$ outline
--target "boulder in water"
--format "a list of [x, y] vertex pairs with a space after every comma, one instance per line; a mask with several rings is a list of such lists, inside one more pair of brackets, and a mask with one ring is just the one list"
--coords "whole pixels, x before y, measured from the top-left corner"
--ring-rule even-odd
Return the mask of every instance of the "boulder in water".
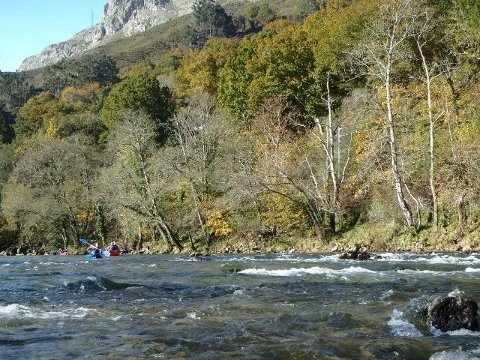
[[434, 327], [444, 332], [450, 331], [454, 331], [462, 329], [467, 329], [473, 331], [480, 331], [480, 320], [478, 314], [478, 305], [475, 300], [467, 297], [463, 294], [458, 292], [436, 298], [428, 307], [428, 319]]
[[368, 245], [358, 244], [356, 244], [354, 249], [352, 249], [344, 253], [339, 256], [340, 259], [349, 260], [367, 260], [371, 258], [371, 255], [367, 252], [368, 250]]

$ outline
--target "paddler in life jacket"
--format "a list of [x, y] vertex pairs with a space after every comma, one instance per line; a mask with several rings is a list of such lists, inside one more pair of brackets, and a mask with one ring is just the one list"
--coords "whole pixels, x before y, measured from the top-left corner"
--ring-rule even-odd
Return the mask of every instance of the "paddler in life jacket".
[[96, 241], [94, 245], [90, 244], [87, 245], [89, 245], [88, 250], [93, 255], [96, 257], [101, 257], [101, 253], [100, 249], [98, 245], [98, 241], [97, 243]]
[[117, 244], [116, 246], [116, 241], [114, 241], [116, 240], [112, 241], [110, 245], [108, 246], [106, 250], [108, 251], [112, 251], [119, 252], [120, 250], [118, 246]]
[[115, 241], [112, 241], [110, 245], [108, 246], [106, 250], [110, 253], [111, 256], [116, 256], [120, 255], [120, 250], [118, 246], [117, 246]]

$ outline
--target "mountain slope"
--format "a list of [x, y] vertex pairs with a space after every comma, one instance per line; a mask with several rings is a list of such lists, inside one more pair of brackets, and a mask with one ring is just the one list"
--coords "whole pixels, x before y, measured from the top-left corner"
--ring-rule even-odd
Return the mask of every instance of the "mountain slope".
[[76, 34], [70, 39], [66, 41], [48, 46], [39, 54], [28, 58], [23, 61], [19, 68], [20, 71], [30, 70], [53, 64], [64, 58], [69, 58], [75, 56], [104, 42], [109, 39], [117, 37], [121, 38], [130, 36], [137, 33], [142, 32], [152, 27], [166, 22], [192, 12], [192, 6], [196, 0], [111, 0], [105, 5], [103, 19], [97, 24]]

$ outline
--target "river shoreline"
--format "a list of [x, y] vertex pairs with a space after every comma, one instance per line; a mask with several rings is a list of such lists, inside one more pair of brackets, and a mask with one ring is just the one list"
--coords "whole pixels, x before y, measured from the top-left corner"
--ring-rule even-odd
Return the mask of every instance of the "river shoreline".
[[[208, 249], [200, 240], [195, 243], [185, 244], [183, 250], [174, 249], [170, 251], [161, 243], [145, 242], [141, 249], [131, 240], [117, 240], [117, 244], [131, 254], [137, 254], [158, 255], [163, 254], [201, 256], [208, 254], [222, 255], [227, 254], [272, 254], [287, 253], [308, 254], [341, 253], [352, 252], [359, 246], [366, 252], [372, 253], [391, 252], [429, 253], [434, 252], [467, 253], [480, 251], [480, 229], [464, 233], [461, 238], [453, 229], [442, 229], [436, 232], [425, 230], [415, 233], [405, 232], [397, 234], [386, 226], [373, 228], [369, 226], [326, 239], [316, 237], [286, 236], [270, 237], [250, 236], [222, 238], [215, 239]], [[51, 255], [52, 248], [38, 248], [16, 245], [0, 253], [0, 256], [16, 256]], [[82, 255], [87, 253], [85, 247], [75, 246], [68, 246], [69, 255]], [[107, 247], [108, 243], [99, 246]]]
[[[420, 249], [413, 247], [389, 249], [380, 249], [372, 248], [368, 245], [359, 243], [357, 246], [335, 244], [327, 246], [297, 249], [296, 247], [282, 248], [281, 249], [272, 247], [264, 248], [255, 247], [251, 248], [235, 248], [227, 247], [223, 249], [216, 249], [208, 251], [193, 251], [189, 249], [182, 251], [176, 251], [168, 252], [161, 249], [153, 248], [147, 248], [129, 251], [124, 255], [184, 255], [192, 257], [198, 257], [214, 255], [218, 256], [235, 254], [242, 255], [254, 254], [258, 255], [279, 254], [293, 254], [306, 255], [310, 254], [314, 255], [325, 254], [338, 254], [339, 256], [356, 251], [357, 247], [361, 248], [363, 253], [373, 254], [385, 252], [392, 253], [405, 253], [418, 254], [441, 253], [449, 253], [468, 254], [476, 252], [480, 252], [480, 248], [473, 248], [469, 246], [431, 247]], [[57, 255], [50, 252], [44, 252], [28, 251], [25, 253], [20, 252], [16, 253], [7, 251], [0, 252], [0, 257], [19, 256], [46, 256]], [[69, 255], [85, 255], [89, 253], [82, 250], [73, 248], [73, 252], [69, 250]]]

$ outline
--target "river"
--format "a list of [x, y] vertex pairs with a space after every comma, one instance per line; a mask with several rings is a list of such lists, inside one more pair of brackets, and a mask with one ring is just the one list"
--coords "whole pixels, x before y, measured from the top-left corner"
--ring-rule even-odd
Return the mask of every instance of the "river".
[[0, 257], [0, 359], [299, 359], [480, 359], [480, 337], [478, 332], [464, 331], [442, 333], [423, 322], [422, 310], [434, 297], [460, 291], [480, 302], [480, 254], [378, 254], [376, 259], [363, 262], [339, 260], [337, 255], [280, 254], [270, 255], [221, 255], [194, 259], [187, 256], [159, 255], [124, 255], [120, 257], [90, 260], [77, 256]]

